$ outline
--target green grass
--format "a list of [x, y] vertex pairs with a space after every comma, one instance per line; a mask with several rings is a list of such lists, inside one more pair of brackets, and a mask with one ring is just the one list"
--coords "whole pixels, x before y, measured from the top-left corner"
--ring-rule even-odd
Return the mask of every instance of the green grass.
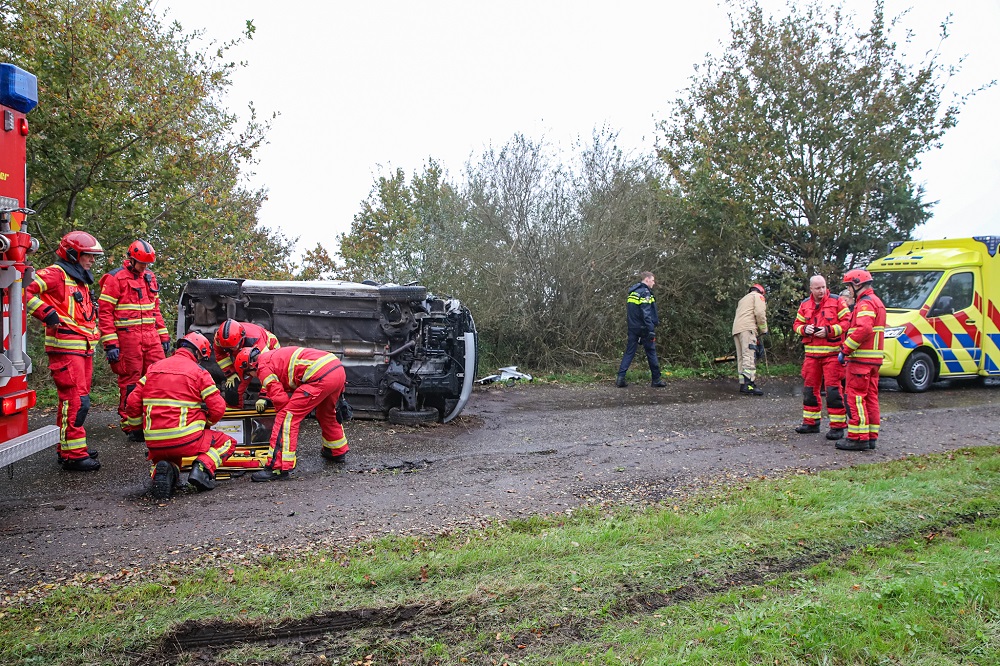
[[264, 627], [330, 612], [415, 606], [425, 610], [401, 630], [379, 624], [272, 645], [256, 640], [207, 650], [218, 663], [322, 663], [383, 663], [732, 664], [989, 664], [1000, 647], [1000, 461], [997, 449], [982, 448], [820, 474], [750, 482], [735, 488], [719, 486], [683, 503], [645, 508], [588, 508], [551, 516], [537, 516], [434, 538], [386, 538], [343, 551], [304, 550], [266, 556], [247, 566], [224, 561], [192, 570], [172, 567], [130, 576], [131, 583], [103, 582], [83, 576], [51, 589], [39, 588], [4, 599], [0, 612], [0, 664], [121, 664], [153, 659], [162, 638], [184, 621], [255, 622]]

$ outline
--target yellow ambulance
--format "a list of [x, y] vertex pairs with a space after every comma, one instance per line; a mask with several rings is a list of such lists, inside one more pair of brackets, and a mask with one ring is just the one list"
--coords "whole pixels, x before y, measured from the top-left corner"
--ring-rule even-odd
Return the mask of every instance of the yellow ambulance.
[[979, 376], [987, 383], [1000, 376], [1000, 236], [982, 236], [973, 238], [900, 242], [890, 246], [890, 254], [871, 263], [867, 268], [873, 274], [875, 292], [885, 304], [887, 315], [881, 376], [896, 378], [901, 389], [912, 392], [923, 392], [936, 380]]

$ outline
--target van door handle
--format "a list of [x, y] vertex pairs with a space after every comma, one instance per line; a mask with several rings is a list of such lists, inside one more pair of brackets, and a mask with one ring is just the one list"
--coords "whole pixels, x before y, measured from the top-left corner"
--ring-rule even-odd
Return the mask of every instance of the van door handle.
[[966, 320], [966, 322], [964, 323], [971, 325], [975, 325], [977, 322], [974, 320]]

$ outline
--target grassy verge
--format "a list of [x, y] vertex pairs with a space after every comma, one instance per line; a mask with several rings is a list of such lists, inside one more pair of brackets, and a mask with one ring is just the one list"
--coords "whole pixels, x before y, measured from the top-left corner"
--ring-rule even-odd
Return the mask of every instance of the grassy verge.
[[596, 508], [499, 524], [492, 529], [432, 538], [387, 538], [345, 551], [303, 551], [242, 566], [223, 565], [193, 570], [168, 568], [131, 577], [143, 582], [121, 585], [83, 579], [6, 600], [0, 608], [0, 664], [247, 663], [432, 664], [436, 663], [929, 664], [991, 664], [1000, 647], [1000, 459], [995, 448], [975, 450], [717, 489], [678, 506]]

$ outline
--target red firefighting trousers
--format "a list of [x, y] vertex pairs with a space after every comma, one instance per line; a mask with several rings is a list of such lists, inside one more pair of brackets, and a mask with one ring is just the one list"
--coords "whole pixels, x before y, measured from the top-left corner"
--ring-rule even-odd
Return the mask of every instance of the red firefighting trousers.
[[65, 460], [88, 458], [86, 432], [83, 425], [90, 407], [89, 393], [91, 388], [93, 357], [76, 354], [49, 354], [49, 369], [57, 390], [59, 406], [56, 421], [59, 431], [58, 455]]
[[842, 429], [846, 427], [846, 415], [842, 389], [844, 377], [844, 367], [840, 365], [836, 355], [821, 357], [805, 357], [802, 367], [802, 376], [804, 381], [803, 398], [803, 423], [807, 425], [820, 424], [822, 407], [821, 390], [824, 385], [826, 389], [827, 410], [831, 429]]
[[880, 417], [878, 397], [878, 386], [880, 365], [849, 362], [847, 366], [847, 399], [850, 409], [847, 439], [855, 441], [873, 441], [878, 439], [879, 433]]
[[278, 409], [271, 435], [270, 448], [270, 456], [267, 465], [276, 470], [289, 471], [295, 468], [296, 458], [297, 438], [302, 420], [314, 409], [322, 431], [323, 447], [328, 448], [333, 456], [345, 454], [349, 449], [342, 425], [336, 419], [336, 404], [344, 388], [346, 377], [345, 371], [341, 365], [318, 381], [305, 384], [295, 389], [287, 403]]
[[142, 429], [138, 427], [126, 425], [127, 419], [125, 408], [128, 396], [151, 365], [156, 362], [165, 358], [160, 337], [153, 325], [144, 325], [140, 327], [117, 330], [120, 353], [119, 362], [110, 364], [112, 370], [117, 376], [117, 381], [120, 391], [120, 399], [118, 410], [121, 421], [121, 427], [124, 432]]
[[220, 466], [231, 456], [235, 449], [236, 441], [233, 437], [221, 432], [206, 428], [198, 438], [184, 442], [176, 442], [169, 440], [153, 442], [147, 442], [148, 450], [148, 458], [154, 465], [161, 460], [165, 460], [179, 467], [183, 458], [195, 455], [197, 461], [201, 461], [214, 477], [216, 469]]

